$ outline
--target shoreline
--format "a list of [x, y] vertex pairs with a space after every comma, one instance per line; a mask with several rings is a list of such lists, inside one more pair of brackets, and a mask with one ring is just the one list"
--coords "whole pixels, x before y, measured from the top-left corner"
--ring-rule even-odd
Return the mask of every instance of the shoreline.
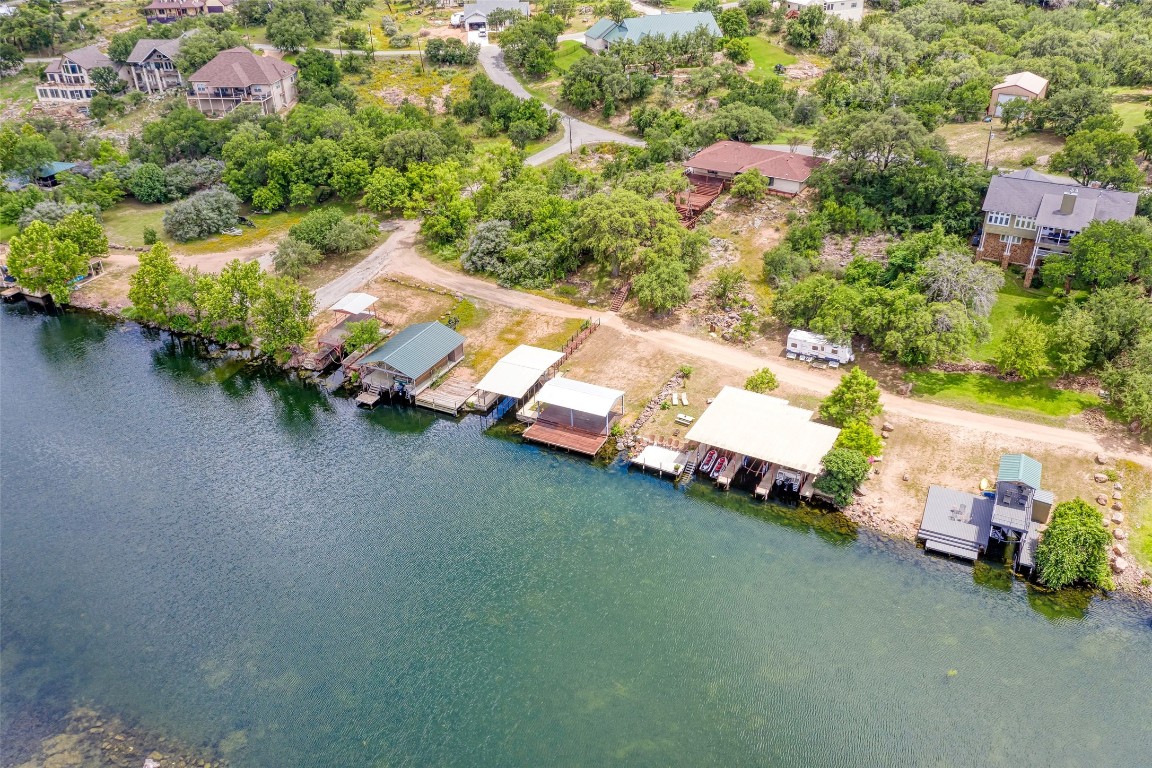
[[[867, 489], [862, 487], [852, 504], [837, 512], [854, 523], [880, 535], [907, 543], [916, 549], [923, 551], [916, 541], [917, 527], [905, 520], [883, 514], [883, 497], [873, 500]], [[208, 344], [219, 344], [222, 350], [237, 351], [246, 350], [249, 356], [244, 359], [251, 364], [270, 364], [282, 373], [292, 373], [304, 381], [311, 382], [315, 377], [302, 377], [300, 368], [277, 363], [269, 356], [252, 347], [235, 347], [197, 334], [174, 330], [155, 324], [147, 324], [124, 316], [118, 307], [107, 306], [103, 307], [84, 303], [77, 303], [58, 308], [61, 312], [71, 310], [94, 314], [103, 319], [124, 323], [131, 323], [143, 329], [157, 330], [181, 337], [196, 339]], [[1129, 567], [1122, 571], [1110, 570], [1115, 586], [1114, 590], [1098, 590], [1102, 596], [1119, 593], [1152, 605], [1152, 575], [1133, 559], [1125, 555]], [[650, 403], [617, 443], [617, 452], [612, 460], [627, 460], [630, 444], [650, 414], [654, 406]], [[666, 391], [676, 387], [683, 379], [682, 374], [676, 372], [653, 398], [653, 403]], [[1025, 579], [1030, 584], [1037, 586], [1034, 581]], [[325, 393], [331, 397], [335, 393]]]

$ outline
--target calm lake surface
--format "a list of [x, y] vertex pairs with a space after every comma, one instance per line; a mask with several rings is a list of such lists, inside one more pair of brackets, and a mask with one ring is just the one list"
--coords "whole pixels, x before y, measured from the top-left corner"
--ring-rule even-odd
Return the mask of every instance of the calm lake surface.
[[11, 760], [26, 722], [50, 719], [82, 701], [192, 743], [222, 743], [235, 766], [1139, 766], [1152, 762], [1152, 625], [1147, 607], [1120, 600], [1043, 602], [994, 570], [950, 564], [844, 526], [836, 517], [766, 509], [697, 487], [687, 495], [656, 479], [588, 463], [483, 433], [476, 418], [456, 423], [419, 411], [362, 411], [279, 377], [237, 372], [235, 364], [198, 358], [141, 329], [73, 316], [52, 318], [7, 308], [1, 313], [3, 719]]

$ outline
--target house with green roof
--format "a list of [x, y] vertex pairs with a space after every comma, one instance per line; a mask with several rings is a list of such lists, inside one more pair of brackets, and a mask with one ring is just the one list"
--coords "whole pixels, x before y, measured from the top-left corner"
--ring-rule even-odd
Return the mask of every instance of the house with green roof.
[[657, 36], [669, 39], [675, 36], [683, 37], [701, 29], [718, 38], [724, 36], [711, 12], [691, 12], [689, 13], [669, 13], [631, 18], [616, 22], [606, 18], [600, 20], [585, 33], [585, 46], [595, 52], [603, 52], [613, 45], [623, 41], [638, 43], [645, 37]]
[[439, 322], [427, 322], [406, 327], [385, 342], [351, 363], [349, 367], [358, 373], [364, 390], [372, 394], [394, 393], [413, 398], [462, 360], [465, 337]]

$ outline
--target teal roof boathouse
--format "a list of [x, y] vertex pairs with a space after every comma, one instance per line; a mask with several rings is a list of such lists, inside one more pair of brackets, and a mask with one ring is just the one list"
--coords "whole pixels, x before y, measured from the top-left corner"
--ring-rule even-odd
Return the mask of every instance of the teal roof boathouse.
[[1035, 492], [1041, 489], [1041, 466], [1040, 462], [1029, 456], [1022, 454], [1007, 454], [1001, 457], [997, 478], [997, 482], [1017, 482], [1025, 484]]
[[429, 373], [442, 361], [463, 345], [465, 337], [439, 322], [427, 322], [409, 326], [393, 336], [383, 344], [363, 357], [358, 364], [363, 367], [387, 367], [414, 381], [420, 380], [424, 375]]

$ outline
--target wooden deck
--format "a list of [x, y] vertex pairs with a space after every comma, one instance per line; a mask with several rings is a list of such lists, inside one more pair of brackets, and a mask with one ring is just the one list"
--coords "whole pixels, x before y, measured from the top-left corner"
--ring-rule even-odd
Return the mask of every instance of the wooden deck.
[[719, 196], [723, 190], [723, 182], [713, 179], [701, 179], [697, 177], [689, 177], [690, 189], [677, 195], [674, 204], [684, 226], [689, 229], [694, 229], [699, 217]]
[[415, 404], [442, 412], [458, 415], [460, 411], [476, 391], [476, 382], [454, 376], [442, 382], [439, 386], [421, 391], [415, 398]]
[[608, 439], [608, 435], [572, 430], [544, 423], [538, 421], [528, 428], [523, 435], [525, 439], [553, 447], [566, 449], [590, 456], [596, 455]]

